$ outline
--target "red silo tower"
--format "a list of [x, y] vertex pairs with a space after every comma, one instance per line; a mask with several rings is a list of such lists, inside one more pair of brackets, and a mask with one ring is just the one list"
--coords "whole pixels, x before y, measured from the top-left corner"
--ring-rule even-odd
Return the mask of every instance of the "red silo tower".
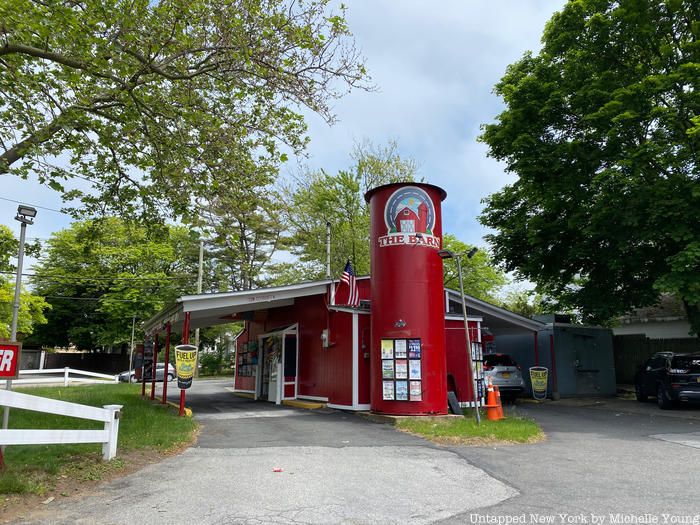
[[420, 183], [395, 183], [371, 189], [364, 197], [370, 203], [371, 225], [371, 295], [372, 299], [370, 367], [371, 397], [371, 408], [374, 412], [399, 415], [447, 414], [446, 356], [445, 349], [445, 308], [442, 261], [437, 252], [442, 248], [441, 202], [446, 196], [445, 191], [436, 186]]

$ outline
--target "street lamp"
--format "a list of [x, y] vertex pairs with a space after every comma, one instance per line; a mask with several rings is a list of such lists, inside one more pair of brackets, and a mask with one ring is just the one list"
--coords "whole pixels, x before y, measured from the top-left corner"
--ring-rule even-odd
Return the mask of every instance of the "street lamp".
[[469, 260], [477, 253], [478, 248], [474, 247], [468, 253], [456, 254], [449, 250], [445, 249], [438, 251], [438, 255], [443, 259], [455, 259], [457, 265], [462, 306], [465, 332], [468, 368], [470, 375], [470, 380], [472, 384], [474, 405], [475, 409], [475, 416], [477, 424], [480, 425], [480, 416], [477, 398], [478, 394], [478, 387], [476, 378], [472, 369], [471, 350], [471, 344], [468, 324], [466, 303], [465, 299], [462, 272], [461, 263], [461, 258], [464, 254]]
[[[21, 224], [16, 281], [15, 288], [11, 328], [10, 341], [16, 342], [18, 319], [20, 303], [21, 281], [24, 253], [26, 230], [27, 225], [33, 224], [37, 213], [36, 209], [30, 206], [19, 204], [15, 218]], [[4, 407], [2, 428], [7, 430], [9, 421], [9, 407]], [[6, 390], [12, 390], [12, 379], [6, 380]]]

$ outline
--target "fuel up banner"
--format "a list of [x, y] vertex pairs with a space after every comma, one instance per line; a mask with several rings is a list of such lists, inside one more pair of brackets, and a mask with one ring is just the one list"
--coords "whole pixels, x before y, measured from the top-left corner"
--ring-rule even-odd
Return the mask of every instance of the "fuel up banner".
[[191, 386], [197, 361], [197, 347], [192, 345], [179, 345], [175, 347], [177, 377], [178, 383], [178, 388], [183, 389], [187, 389]]

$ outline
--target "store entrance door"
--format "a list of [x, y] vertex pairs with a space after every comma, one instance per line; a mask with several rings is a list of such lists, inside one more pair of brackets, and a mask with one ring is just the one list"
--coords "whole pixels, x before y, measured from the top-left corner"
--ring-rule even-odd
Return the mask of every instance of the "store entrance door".
[[265, 334], [259, 337], [260, 356], [261, 362], [258, 368], [258, 375], [257, 398], [280, 404], [283, 399], [295, 399], [297, 390], [297, 345], [298, 341], [297, 324], [282, 330]]

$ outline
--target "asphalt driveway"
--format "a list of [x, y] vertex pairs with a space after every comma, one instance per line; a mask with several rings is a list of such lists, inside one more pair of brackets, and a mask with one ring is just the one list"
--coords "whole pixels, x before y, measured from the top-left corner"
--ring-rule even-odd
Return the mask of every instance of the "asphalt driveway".
[[549, 436], [545, 442], [536, 445], [491, 447], [440, 447], [355, 415], [330, 410], [306, 411], [236, 397], [227, 389], [228, 381], [198, 381], [187, 399], [203, 428], [197, 444], [183, 454], [101, 487], [98, 492], [76, 500], [58, 500], [34, 518], [34, 523], [289, 523], [496, 523], [497, 516], [532, 524], [532, 515], [549, 517], [551, 523], [593, 523], [591, 515], [602, 516], [594, 525], [611, 523], [610, 514], [693, 516], [699, 512], [696, 481], [700, 467], [700, 410], [682, 411], [671, 417], [652, 406], [639, 406], [633, 402], [565, 402], [518, 406], [515, 411], [539, 420]]
[[[513, 447], [451, 448], [456, 454], [518, 490], [518, 495], [494, 506], [452, 517], [442, 523], [474, 523], [488, 516], [517, 517], [526, 516], [529, 524], [530, 514], [556, 517], [554, 523], [611, 524], [614, 518], [649, 515], [658, 517], [660, 523], [672, 523], [673, 516], [687, 519], [676, 523], [700, 523], [700, 499], [697, 482], [700, 477], [700, 407], [687, 407], [674, 411], [660, 411], [654, 403], [642, 404], [632, 400], [613, 399], [552, 402], [541, 405], [521, 405], [516, 408], [517, 412], [535, 418], [547, 433], [546, 443]], [[603, 517], [595, 522], [592, 514]], [[640, 523], [650, 523], [646, 518]]]

